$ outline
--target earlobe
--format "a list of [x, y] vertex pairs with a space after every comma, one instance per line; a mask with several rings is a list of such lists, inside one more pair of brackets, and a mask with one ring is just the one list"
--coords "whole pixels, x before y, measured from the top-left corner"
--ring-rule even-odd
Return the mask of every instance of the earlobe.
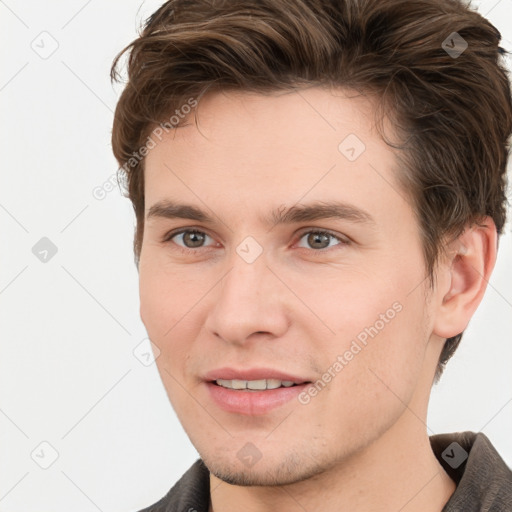
[[489, 217], [485, 217], [482, 221], [468, 228], [454, 241], [449, 244], [448, 255], [440, 266], [439, 271], [444, 274], [443, 285], [439, 288], [438, 303], [433, 333], [444, 338], [449, 338], [455, 336], [464, 331], [482, 299], [495, 263], [497, 248], [497, 232], [493, 220]]

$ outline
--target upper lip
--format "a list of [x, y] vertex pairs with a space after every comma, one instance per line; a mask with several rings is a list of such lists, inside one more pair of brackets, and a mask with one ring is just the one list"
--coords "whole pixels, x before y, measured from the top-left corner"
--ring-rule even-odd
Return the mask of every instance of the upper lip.
[[209, 371], [204, 376], [204, 380], [212, 382], [220, 379], [225, 380], [252, 380], [275, 379], [283, 381], [290, 381], [294, 383], [299, 384], [312, 381], [305, 378], [300, 377], [282, 372], [282, 371], [270, 368], [256, 368], [238, 369], [226, 367]]

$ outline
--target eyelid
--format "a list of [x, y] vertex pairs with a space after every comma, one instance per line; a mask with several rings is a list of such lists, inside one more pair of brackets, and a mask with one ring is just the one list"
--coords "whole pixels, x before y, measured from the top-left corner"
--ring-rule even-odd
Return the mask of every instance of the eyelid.
[[306, 228], [302, 228], [297, 235], [299, 239], [306, 234], [311, 232], [316, 233], [326, 234], [336, 239], [342, 243], [350, 243], [352, 240], [346, 235], [334, 232], [328, 229], [313, 227]]
[[[215, 238], [207, 232], [204, 228], [188, 227], [183, 227], [179, 228], [170, 231], [165, 234], [161, 240], [163, 243], [172, 241], [172, 237], [173, 238], [178, 235], [189, 232], [197, 232], [205, 235], [213, 239]], [[195, 251], [195, 250], [190, 248], [184, 247], [177, 245], [182, 249], [186, 250]], [[203, 247], [199, 247], [198, 249], [205, 248]]]

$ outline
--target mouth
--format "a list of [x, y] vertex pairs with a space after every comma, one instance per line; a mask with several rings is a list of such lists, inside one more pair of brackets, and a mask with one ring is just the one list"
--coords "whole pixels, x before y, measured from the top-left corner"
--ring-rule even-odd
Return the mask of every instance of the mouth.
[[239, 379], [217, 379], [209, 382], [215, 385], [228, 389], [238, 391], [254, 392], [278, 389], [281, 388], [288, 388], [310, 383], [310, 381], [296, 382], [290, 380], [270, 379], [247, 380]]
[[291, 402], [313, 382], [310, 380], [267, 368], [258, 368], [243, 370], [237, 370], [230, 368], [224, 368], [207, 373], [204, 379], [211, 401], [226, 412], [249, 416], [264, 415], [279, 407]]
[[208, 372], [203, 376], [203, 380], [234, 389], [251, 389], [255, 390], [274, 389], [281, 386], [289, 387], [306, 383], [311, 382], [310, 379], [283, 372], [279, 370], [270, 368], [258, 367], [243, 369], [237, 369], [229, 367], [225, 367]]

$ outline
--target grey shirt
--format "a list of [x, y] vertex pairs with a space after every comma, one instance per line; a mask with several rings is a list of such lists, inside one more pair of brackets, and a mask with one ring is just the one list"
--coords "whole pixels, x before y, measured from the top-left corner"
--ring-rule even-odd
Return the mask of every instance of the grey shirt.
[[[476, 433], [467, 431], [429, 436], [431, 444], [434, 453], [443, 467], [456, 484], [456, 489], [441, 512], [512, 512], [512, 472], [483, 433]], [[208, 470], [200, 458], [198, 459], [171, 489], [166, 496], [157, 503], [139, 512], [208, 512], [210, 487]]]

